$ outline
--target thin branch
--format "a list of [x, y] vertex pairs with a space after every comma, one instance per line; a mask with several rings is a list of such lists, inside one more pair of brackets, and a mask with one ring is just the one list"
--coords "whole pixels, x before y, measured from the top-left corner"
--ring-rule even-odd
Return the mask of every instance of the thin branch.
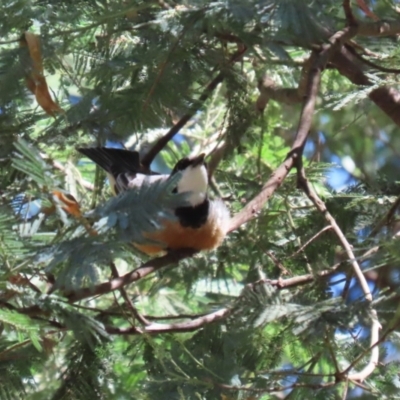
[[[223, 319], [229, 316], [232, 312], [232, 308], [224, 308], [214, 312], [206, 314], [168, 316], [164, 317], [148, 316], [144, 317], [146, 324], [142, 327], [137, 327], [133, 326], [126, 328], [106, 327], [107, 333], [115, 335], [155, 334], [178, 332], [188, 332], [196, 330], [203, 326]], [[253, 288], [258, 285], [268, 283], [280, 289], [286, 288], [308, 283], [316, 280], [316, 277], [321, 278], [331, 275], [341, 265], [338, 264], [332, 268], [312, 274], [294, 277], [285, 280], [279, 279], [273, 280], [263, 279], [246, 286]], [[31, 317], [32, 318], [42, 320], [41, 315], [48, 315], [48, 311], [42, 309], [38, 306], [24, 307], [19, 308], [7, 302], [0, 300], [0, 306]], [[149, 321], [157, 319], [180, 319], [183, 318], [192, 319], [189, 321], [177, 322], [172, 324], [154, 323]], [[78, 295], [83, 296], [86, 292], [77, 291], [70, 294], [71, 301], [77, 301]], [[48, 323], [64, 331], [66, 328], [58, 322], [45, 320]], [[108, 312], [95, 309], [90, 310], [106, 314]], [[166, 256], [156, 259], [165, 262]], [[78, 306], [82, 308], [89, 309], [91, 308]], [[185, 254], [179, 255], [183, 258]], [[117, 280], [114, 278], [112, 282]]]
[[357, 22], [353, 14], [351, 7], [350, 0], [343, 0], [343, 7], [345, 14], [348, 27], [349, 26], [356, 26], [357, 24]]
[[[380, 247], [381, 246], [374, 246], [359, 257], [358, 258], [358, 262], [364, 261], [379, 251]], [[345, 286], [341, 295], [343, 299], [347, 298], [348, 291], [350, 287], [351, 279], [353, 277], [354, 271], [350, 270], [347, 277], [346, 276], [346, 281]]]
[[361, 10], [370, 18], [376, 21], [379, 20], [379, 17], [371, 11], [367, 5], [366, 5], [364, 0], [357, 0], [358, 5]]
[[[46, 154], [42, 153], [40, 153], [41, 157], [46, 160], [50, 161], [53, 167], [59, 170], [65, 174], [67, 173], [65, 166], [63, 166], [60, 162], [50, 159]], [[94, 185], [90, 182], [80, 177], [79, 176], [78, 181], [83, 188], [93, 191], [94, 189]]]
[[4, 40], [6, 41], [0, 41], [0, 45], [4, 45], [8, 44], [17, 43], [20, 41], [20, 37], [16, 39]]
[[[142, 108], [142, 112], [144, 112], [148, 107], [151, 98], [161, 78], [164, 73], [169, 61], [171, 55], [175, 52], [178, 47], [179, 44], [185, 33], [186, 33], [189, 26], [185, 26], [182, 30], [176, 39], [175, 42], [170, 50], [167, 54], [166, 59], [162, 62], [156, 77], [154, 81], [144, 102], [144, 104]], [[149, 164], [144, 164], [144, 165], [149, 167], [151, 163]]]
[[324, 341], [327, 347], [333, 363], [335, 368], [335, 372], [337, 375], [340, 371], [340, 370], [338, 362], [336, 355], [328, 338], [328, 337], [325, 336]]
[[[288, 221], [293, 233], [296, 237], [295, 241], [297, 242], [297, 245], [301, 247], [302, 243], [300, 238], [296, 233], [296, 229], [294, 221], [291, 213], [290, 206], [286, 200], [285, 204], [287, 209], [287, 215]], [[313, 270], [306, 254], [303, 254], [303, 259], [307, 272], [311, 273], [314, 271]]]
[[42, 293], [42, 291], [35, 285], [30, 280], [34, 278], [34, 275], [29, 278], [25, 275], [27, 274], [21, 274], [23, 277], [23, 284], [27, 284], [32, 290], [41, 295]]
[[[207, 86], [199, 98], [195, 103], [191, 111], [184, 115], [164, 136], [159, 139], [142, 159], [142, 164], [145, 168], [149, 168], [151, 163], [157, 155], [167, 144], [185, 125], [196, 113], [198, 110], [209, 97], [216, 87], [224, 80], [225, 76], [225, 72], [220, 72]], [[247, 49], [246, 47], [240, 47], [238, 51], [231, 57], [230, 62], [231, 64], [241, 59]]]
[[72, 303], [82, 300], [86, 298], [104, 294], [117, 290], [131, 283], [141, 279], [150, 274], [162, 268], [166, 267], [183, 259], [194, 255], [196, 251], [189, 249], [183, 249], [181, 250], [173, 251], [164, 256], [150, 260], [134, 270], [124, 275], [106, 282], [97, 285], [93, 287], [82, 288], [65, 294], [71, 304]]
[[[150, 322], [146, 320], [146, 318], [142, 316], [134, 306], [124, 287], [121, 287], [119, 290], [125, 302], [133, 317], [137, 320], [144, 326], [150, 325]], [[117, 269], [113, 261], [110, 265], [110, 266], [114, 280], [115, 279], [119, 278], [119, 274]]]
[[374, 22], [359, 22], [358, 24], [357, 35], [362, 36], [376, 37], [395, 36], [400, 34], [400, 21], [393, 21], [382, 20]]
[[[400, 321], [398, 321], [388, 329], [382, 334], [380, 338], [374, 337], [375, 342], [371, 344], [371, 346], [362, 352], [341, 374], [347, 374], [364, 356], [370, 352], [374, 352], [374, 349], [378, 349], [379, 344], [383, 343], [391, 333], [398, 329], [400, 325]], [[357, 373], [347, 375], [349, 379], [355, 383], [363, 381], [369, 374], [373, 372], [378, 362], [378, 359], [374, 364], [370, 361], [363, 370]], [[375, 320], [379, 323], [377, 319]], [[371, 334], [372, 337], [372, 331]], [[379, 352], [378, 355], [379, 358]]]
[[346, 46], [354, 55], [354, 56], [365, 64], [377, 70], [386, 73], [400, 74], [400, 69], [396, 68], [390, 68], [382, 66], [379, 65], [365, 58], [360, 54], [352, 47], [350, 46]]
[[[333, 217], [329, 212], [324, 203], [315, 192], [307, 179], [300, 158], [298, 161], [298, 184], [304, 191], [308, 198], [312, 201], [315, 206], [324, 216], [326, 220], [331, 226], [347, 254], [349, 260], [367, 301], [371, 302], [373, 298], [366, 279], [353, 252], [352, 247]], [[371, 313], [371, 333], [370, 337], [371, 349], [370, 359], [367, 365], [359, 372], [349, 375], [348, 379], [363, 381], [367, 377], [374, 371], [379, 360], [379, 347], [375, 345], [379, 340], [379, 332], [381, 325], [378, 320], [376, 311], [372, 308]]]
[[[235, 230], [243, 224], [256, 217], [264, 205], [276, 190], [282, 183], [294, 166], [296, 157], [301, 157], [302, 149], [306, 141], [311, 124], [311, 118], [314, 111], [316, 98], [318, 93], [321, 73], [321, 69], [317, 68], [311, 68], [306, 97], [304, 101], [299, 124], [294, 142], [290, 151], [287, 156], [286, 160], [273, 172], [270, 178], [264, 185], [260, 193], [252, 200], [237, 214], [231, 219], [230, 226], [228, 230], [230, 232]], [[314, 52], [311, 57], [316, 57]]]
[[[369, 361], [365, 367], [361, 371], [354, 373], [348, 375], [348, 379], [361, 382], [365, 380], [375, 369], [378, 364], [379, 360], [379, 346], [377, 345], [379, 342], [379, 330], [381, 329], [381, 325], [378, 320], [376, 311], [371, 309], [372, 315], [372, 322], [370, 340], [371, 348], [367, 350], [372, 352], [371, 353]], [[361, 354], [357, 361], [358, 362], [362, 358]]]
[[323, 228], [313, 236], [306, 242], [295, 252], [291, 255], [286, 258], [292, 258], [299, 254], [301, 252], [310, 244], [315, 240], [323, 233], [328, 230], [332, 229], [332, 226], [328, 225]]
[[256, 109], [260, 112], [264, 110], [271, 99], [281, 103], [290, 105], [300, 103], [306, 95], [308, 80], [310, 72], [310, 68], [312, 67], [312, 59], [310, 57], [302, 63], [302, 66], [300, 80], [297, 88], [284, 88], [280, 87], [267, 75], [258, 81], [258, 89], [260, 94], [256, 101]]
[[372, 230], [369, 235], [371, 237], [375, 236], [384, 226], [388, 226], [391, 223], [394, 216], [397, 210], [400, 205], [400, 195], [395, 201], [386, 214], [378, 223]]
[[278, 259], [273, 252], [269, 251], [265, 254], [271, 259], [275, 266], [281, 270], [281, 275], [293, 275]]
[[269, 179], [264, 185], [260, 193], [252, 200], [237, 214], [232, 218], [228, 232], [230, 232], [252, 219], [256, 217], [264, 205], [287, 176], [292, 168], [295, 166], [296, 159], [302, 156], [304, 146], [310, 130], [321, 78], [322, 71], [333, 54], [342, 47], [342, 44], [352, 38], [357, 32], [356, 27], [348, 27], [337, 32], [328, 39], [329, 44], [323, 45], [319, 53], [313, 51], [308, 62], [310, 64], [303, 105], [295, 139], [290, 151], [287, 156], [285, 161], [276, 169]]
[[[371, 86], [374, 84], [364, 72], [363, 67], [358, 57], [354, 55], [354, 51], [349, 49], [347, 46], [342, 46], [342, 48], [332, 56], [330, 61], [340, 74], [347, 77], [351, 82], [357, 85], [367, 86]], [[371, 91], [368, 96], [396, 125], [400, 126], [400, 92], [394, 88], [387, 86], [382, 86]]]
[[322, 383], [295, 383], [291, 385], [285, 386], [275, 386], [267, 388], [256, 388], [241, 386], [235, 386], [224, 384], [218, 383], [214, 383], [215, 386], [228, 390], [235, 391], [243, 391], [259, 393], [283, 392], [299, 388], [310, 388], [315, 390], [334, 386], [338, 383], [335, 380], [330, 382]]
[[325, 218], [325, 220], [329, 223], [339, 240], [346, 253], [356, 275], [360, 285], [364, 293], [366, 299], [370, 302], [372, 301], [372, 295], [364, 275], [353, 252], [352, 247], [341, 230], [336, 221], [327, 209], [326, 205], [319, 197], [310, 184], [305, 175], [304, 169], [301, 163], [299, 159], [298, 172], [298, 186], [303, 189], [303, 191]]
[[279, 279], [262, 279], [255, 282], [247, 285], [248, 287], [253, 288], [257, 285], [267, 283], [280, 289], [289, 287], [293, 287], [304, 284], [312, 282], [316, 280], [316, 278], [323, 278], [331, 275], [336, 272], [336, 270], [342, 265], [339, 263], [330, 268], [325, 270], [319, 271], [314, 274], [307, 274], [293, 277], [285, 279], [277, 278]]
[[167, 324], [151, 323], [151, 324], [141, 328], [134, 327], [124, 328], [106, 327], [106, 329], [109, 334], [118, 335], [147, 334], [154, 334], [180, 332], [190, 332], [198, 329], [205, 325], [218, 321], [227, 317], [231, 313], [231, 309], [227, 308], [222, 309], [189, 321]]
[[32, 341], [31, 339], [27, 339], [27, 340], [20, 342], [6, 348], [0, 352], [0, 360], [3, 362], [7, 361], [7, 355], [8, 353], [12, 353], [15, 350], [25, 346], [33, 342]]
[[147, 315], [143, 316], [148, 320], [150, 321], [157, 320], [166, 320], [185, 319], [196, 319], [198, 318], [206, 315], [206, 313], [201, 313], [199, 314], [181, 314], [173, 315], [159, 316]]
[[344, 381], [344, 387], [342, 395], [342, 400], [346, 400], [347, 398], [348, 389], [349, 385], [349, 381], [348, 379]]

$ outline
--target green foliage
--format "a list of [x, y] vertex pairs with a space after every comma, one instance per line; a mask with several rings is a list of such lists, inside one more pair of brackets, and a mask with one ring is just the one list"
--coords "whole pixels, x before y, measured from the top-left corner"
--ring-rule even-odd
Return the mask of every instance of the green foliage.
[[[109, 141], [122, 143], [145, 154], [169, 129], [185, 119], [178, 133], [159, 154], [152, 166], [166, 173], [185, 155], [206, 152], [213, 170], [210, 197], [222, 197], [234, 216], [263, 189], [266, 181], [288, 155], [297, 129], [302, 103], [288, 105], [270, 100], [263, 114], [257, 108], [257, 81], [265, 75], [277, 85], [273, 88], [297, 89], [309, 53], [346, 25], [342, 2], [327, 0], [142, 1], [138, 0], [95, 1], [43, 0], [34, 2], [3, 0], [0, 18], [0, 255], [0, 399], [140, 399], [229, 400], [392, 398], [398, 397], [398, 322], [399, 264], [397, 207], [389, 212], [399, 195], [398, 126], [368, 98], [373, 89], [385, 86], [398, 90], [394, 75], [361, 61], [362, 57], [387, 68], [398, 68], [400, 56], [395, 36], [357, 35], [345, 45], [359, 70], [371, 83], [352, 84], [332, 60], [324, 70], [313, 123], [303, 157], [307, 177], [342, 231], [374, 291], [374, 302], [368, 305], [353, 275], [352, 263], [337, 233], [328, 228], [324, 216], [297, 185], [295, 170], [289, 174], [256, 217], [229, 234], [220, 248], [165, 265], [140, 253], [131, 243], [151, 243], [145, 234], [161, 228], [163, 219], [175, 220], [174, 208], [187, 204], [187, 196], [172, 193], [181, 175], [111, 197], [104, 173], [76, 151], [76, 147], [109, 145]], [[45, 112], [27, 86], [33, 64], [28, 48], [18, 43], [25, 30], [40, 35], [43, 69], [50, 95], [64, 110], [52, 116]], [[363, 383], [349, 381], [339, 373], [361, 371], [370, 361], [370, 328], [374, 306], [382, 326], [379, 363]], [[358, 182], [342, 191], [328, 177], [339, 160]], [[395, 1], [367, 2], [380, 21], [398, 19]], [[362, 23], [371, 21], [365, 15], [351, 2], [353, 14]], [[61, 194], [81, 210], [73, 215]]]
[[110, 398], [111, 393], [107, 387], [108, 382], [107, 375], [109, 368], [107, 359], [110, 355], [100, 347], [96, 350], [89, 346], [75, 341], [68, 350], [67, 359], [69, 360], [66, 371], [60, 375], [60, 385], [58, 389], [53, 395], [52, 399], [81, 399], [86, 398], [97, 399]]

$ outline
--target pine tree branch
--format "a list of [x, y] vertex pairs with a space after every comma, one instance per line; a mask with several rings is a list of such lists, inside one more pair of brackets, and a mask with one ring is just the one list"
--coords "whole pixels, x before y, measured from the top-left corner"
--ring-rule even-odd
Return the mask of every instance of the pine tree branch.
[[[189, 113], [185, 114], [165, 135], [158, 140], [142, 159], [142, 164], [144, 167], [149, 169], [152, 162], [157, 155], [167, 144], [186, 124], [196, 113], [198, 110], [210, 96], [217, 86], [224, 80], [225, 76], [225, 72], [220, 72], [207, 86], [199, 98], [196, 102], [196, 104]], [[243, 46], [238, 49], [236, 53], [232, 55], [229, 64], [235, 63], [240, 60], [243, 56], [247, 49], [247, 48]]]
[[264, 185], [260, 193], [252, 200], [237, 214], [232, 219], [227, 232], [231, 232], [250, 220], [255, 218], [265, 204], [275, 191], [281, 184], [295, 165], [297, 159], [302, 157], [303, 151], [311, 126], [316, 100], [318, 94], [322, 71], [330, 59], [344, 43], [353, 37], [357, 32], [357, 27], [351, 26], [337, 32], [329, 38], [329, 44], [323, 45], [320, 52], [313, 51], [311, 55], [310, 66], [307, 87], [296, 135], [290, 151], [287, 156], [285, 161], [273, 172], [270, 178]]
[[[341, 42], [345, 46], [336, 46], [336, 51], [331, 53], [329, 59], [330, 63], [337, 69], [339, 73], [348, 78], [352, 83], [362, 86], [371, 86], [374, 84], [364, 72], [362, 63], [382, 71], [390, 73], [398, 73], [399, 69], [381, 67], [360, 56], [353, 48], [354, 44], [350, 45], [345, 44], [351, 36], [359, 35], [362, 36], [394, 36], [400, 34], [400, 23], [397, 21], [378, 21], [371, 23], [370, 22], [358, 21], [354, 19], [352, 26], [351, 24], [352, 33], [347, 40]], [[396, 125], [400, 126], [400, 92], [394, 88], [383, 86], [371, 91], [368, 96], [383, 112], [391, 118]], [[258, 109], [262, 110], [270, 98], [288, 104], [299, 102], [299, 89], [277, 88], [272, 81], [267, 81], [260, 82], [260, 95], [257, 104]], [[348, 7], [345, 0], [344, 10], [349, 14]], [[350, 15], [346, 16], [351, 19]]]
[[[366, 279], [348, 241], [334, 218], [329, 212], [326, 206], [313, 189], [306, 177], [301, 158], [299, 158], [296, 165], [298, 174], [298, 185], [321, 213], [332, 228], [338, 238], [348, 257], [350, 263], [361, 287], [365, 297], [368, 302], [372, 302], [373, 298]], [[353, 380], [362, 381], [368, 377], [375, 369], [379, 360], [379, 347], [375, 344], [379, 342], [379, 331], [381, 328], [375, 309], [371, 309], [371, 332], [370, 336], [371, 350], [370, 359], [368, 363], [360, 372], [351, 374], [347, 377]]]
[[[348, 78], [354, 84], [362, 86], [371, 86], [374, 84], [364, 72], [363, 70], [363, 66], [359, 57], [354, 55], [354, 51], [347, 46], [342, 46], [342, 48], [334, 54], [330, 60], [333, 66], [337, 69], [339, 73]], [[394, 88], [383, 86], [371, 91], [368, 96], [396, 125], [400, 126], [400, 92]]]
[[[319, 89], [321, 70], [317, 68], [311, 68], [310, 73], [306, 97], [303, 103], [303, 108], [301, 113], [300, 120], [295, 139], [290, 152], [288, 154], [285, 161], [272, 173], [270, 178], [264, 185], [260, 193], [252, 200], [237, 214], [232, 218], [229, 227], [228, 232], [234, 231], [243, 224], [256, 217], [264, 205], [276, 190], [283, 182], [295, 164], [295, 159], [302, 155], [304, 145], [307, 139], [309, 130], [311, 126], [311, 121], [315, 106], [316, 99]], [[313, 52], [311, 56], [315, 59], [316, 55]]]
[[[176, 333], [191, 332], [211, 323], [225, 319], [233, 312], [233, 308], [223, 308], [218, 311], [206, 314], [190, 315], [164, 316], [148, 316], [144, 317], [143, 326], [139, 327], [132, 326], [128, 328], [120, 328], [109, 326], [104, 327], [110, 335], [162, 334], [165, 333]], [[245, 286], [253, 289], [257, 286], [267, 283], [280, 289], [306, 284], [314, 281], [318, 278], [324, 278], [333, 274], [341, 266], [341, 262], [329, 269], [317, 272], [316, 274], [308, 274], [285, 279], [274, 279], [276, 280], [263, 279]], [[43, 317], [49, 317], [49, 311], [41, 309], [39, 306], [23, 307], [17, 307], [9, 303], [0, 300], [0, 306], [45, 322], [61, 331], [66, 331], [67, 329], [64, 325], [56, 321], [44, 319]], [[70, 293], [70, 302], [75, 301], [80, 296], [79, 300], [99, 294], [108, 293], [106, 292], [99, 293], [100, 289], [105, 290], [106, 285], [110, 288], [109, 284], [113, 282], [119, 285], [123, 284], [117, 278], [109, 282], [94, 287], [89, 296], [87, 289], [80, 290]], [[180, 319], [185, 317], [191, 321], [178, 322], [169, 324], [149, 322], [158, 319]], [[131, 273], [119, 278], [127, 277], [142, 268], [145, 270], [144, 265], [152, 263], [150, 262], [145, 264]], [[92, 309], [91, 311], [99, 312], [101, 314], [108, 314], [107, 311]], [[165, 263], [167, 255], [151, 261], [160, 260]], [[113, 287], [108, 292], [123, 288], [121, 286], [118, 288]], [[185, 254], [174, 255], [184, 258]], [[79, 306], [79, 308], [89, 309], [91, 308]], [[129, 282], [126, 278], [125, 282]], [[149, 273], [148, 269], [146, 274]]]
[[367, 301], [371, 302], [373, 298], [367, 282], [356, 258], [353, 252], [352, 247], [348, 241], [334, 218], [329, 212], [324, 202], [319, 197], [310, 184], [305, 174], [301, 159], [298, 159], [297, 163], [298, 173], [298, 187], [301, 188], [317, 209], [324, 217], [329, 224], [339, 240], [348, 257], [348, 259], [352, 266]]

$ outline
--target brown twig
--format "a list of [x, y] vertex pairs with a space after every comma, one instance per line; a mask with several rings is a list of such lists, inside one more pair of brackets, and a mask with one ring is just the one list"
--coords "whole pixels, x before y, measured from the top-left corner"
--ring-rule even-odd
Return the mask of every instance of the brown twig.
[[[220, 320], [230, 315], [232, 309], [226, 308], [221, 309], [221, 310], [207, 314], [187, 315], [186, 314], [174, 316], [145, 316], [147, 324], [143, 327], [117, 328], [108, 326], [107, 331], [111, 334], [132, 334], [149, 333], [153, 334], [171, 332], [186, 332], [194, 330], [206, 324]], [[267, 283], [279, 289], [287, 288], [309, 283], [319, 278], [325, 278], [335, 273], [341, 264], [339, 263], [328, 269], [316, 273], [293, 277], [286, 279], [263, 279], [247, 285], [247, 287], [253, 288], [258, 285]], [[38, 306], [24, 307], [17, 307], [5, 301], [0, 300], [0, 306], [34, 318], [40, 318], [40, 316], [47, 316], [49, 313]], [[148, 321], [160, 319], [168, 320], [169, 319], [182, 319], [189, 319], [192, 321], [180, 322], [169, 324], [152, 323]], [[78, 306], [81, 308], [88, 309], [92, 311], [109, 314], [109, 312], [88, 307]], [[80, 294], [85, 294], [78, 291], [74, 293], [75, 297]], [[57, 323], [60, 329], [66, 329], [63, 325]], [[93, 289], [98, 292], [98, 286]], [[183, 258], [184, 254], [179, 255]], [[164, 257], [157, 259], [155, 260], [160, 260]]]
[[348, 379], [344, 381], [344, 387], [342, 395], [342, 400], [346, 400], [347, 399], [347, 395], [349, 386], [349, 381]]

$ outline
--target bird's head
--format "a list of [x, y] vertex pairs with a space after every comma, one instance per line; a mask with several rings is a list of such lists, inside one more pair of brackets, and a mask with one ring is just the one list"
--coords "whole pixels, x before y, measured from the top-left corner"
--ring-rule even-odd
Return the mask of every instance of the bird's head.
[[206, 199], [208, 184], [208, 175], [204, 160], [205, 154], [203, 153], [195, 157], [187, 157], [180, 160], [175, 166], [171, 174], [172, 175], [178, 172], [181, 172], [182, 176], [178, 183], [177, 183], [176, 193], [191, 192], [188, 199], [192, 206], [196, 206], [202, 203]]

